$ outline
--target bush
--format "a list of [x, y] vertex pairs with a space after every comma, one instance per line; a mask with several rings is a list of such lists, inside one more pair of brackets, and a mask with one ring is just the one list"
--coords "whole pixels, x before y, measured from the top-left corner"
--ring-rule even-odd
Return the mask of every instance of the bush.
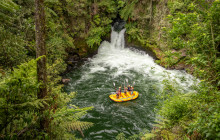
[[188, 99], [183, 97], [184, 96], [177, 95], [175, 96], [174, 96], [165, 101], [164, 102], [164, 103], [160, 111], [159, 110], [159, 115], [163, 116], [164, 117], [169, 120], [171, 124], [168, 124], [172, 126], [178, 123], [182, 120], [185, 118], [183, 117], [190, 117], [186, 115], [190, 114], [192, 112], [191, 105], [190, 107], [189, 101]]
[[194, 122], [190, 125], [190, 130], [189, 128], [188, 133], [192, 134], [195, 131], [197, 131], [201, 133], [204, 138], [209, 139], [216, 139], [220, 138], [220, 103], [218, 102], [213, 105], [204, 105], [202, 109], [198, 111], [198, 116]]

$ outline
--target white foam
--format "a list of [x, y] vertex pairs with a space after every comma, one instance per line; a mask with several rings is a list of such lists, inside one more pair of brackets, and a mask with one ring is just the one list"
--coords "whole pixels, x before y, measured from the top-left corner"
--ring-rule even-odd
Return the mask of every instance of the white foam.
[[[160, 83], [165, 79], [174, 80], [180, 85], [185, 88], [187, 88], [193, 85], [195, 78], [192, 76], [183, 71], [173, 70], [167, 70], [154, 62], [153, 58], [143, 52], [136, 50], [131, 50], [127, 48], [125, 48], [124, 44], [124, 37], [125, 29], [124, 29], [118, 33], [112, 30], [111, 37], [111, 43], [106, 41], [103, 41], [100, 46], [98, 52], [98, 54], [93, 58], [90, 61], [91, 64], [89, 68], [90, 69], [89, 74], [94, 73], [100, 71], [104, 71], [107, 69], [105, 68], [115, 69], [115, 70], [112, 74], [111, 72], [112, 77], [117, 77], [121, 75], [129, 75], [131, 70], [143, 75], [143, 78], [148, 76], [152, 79], [156, 80]], [[184, 77], [185, 81], [181, 81], [181, 77]]]

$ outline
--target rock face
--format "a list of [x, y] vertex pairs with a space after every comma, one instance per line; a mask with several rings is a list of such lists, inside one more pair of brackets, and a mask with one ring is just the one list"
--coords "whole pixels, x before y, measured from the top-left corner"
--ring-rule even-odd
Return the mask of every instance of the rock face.
[[122, 20], [120, 21], [115, 22], [113, 26], [115, 31], [119, 32], [123, 29], [124, 29], [125, 24], [126, 22]]
[[177, 60], [173, 65], [173, 67], [171, 68], [179, 70], [184, 70], [189, 66], [184, 63], [180, 61], [183, 60], [186, 56], [187, 50], [186, 49], [182, 49], [177, 51], [176, 50], [172, 50], [172, 53], [178, 53], [181, 55], [179, 57], [173, 58]]
[[76, 54], [72, 54], [68, 56], [67, 60], [67, 64], [73, 64], [78, 62], [78, 60], [79, 62], [81, 58], [80, 58], [79, 54], [75, 53]]
[[74, 67], [81, 59], [80, 55], [79, 54], [79, 49], [72, 49], [74, 48], [67, 50], [68, 54], [67, 59], [66, 57], [66, 62], [68, 65], [69, 66]]
[[123, 28], [124, 30], [125, 26], [126, 22], [119, 17], [121, 16], [118, 16], [114, 21], [112, 25], [112, 27], [113, 27], [115, 31], [120, 32]]
[[[171, 50], [172, 53], [175, 54], [173, 53], [179, 54], [178, 58], [177, 56], [175, 56], [172, 58], [176, 61], [169, 67], [168, 68], [168, 69], [172, 69], [181, 70], [191, 69], [191, 66], [189, 64], [185, 64], [184, 61], [182, 61], [187, 55], [187, 51], [186, 49], [176, 50], [172, 49], [174, 50]], [[163, 61], [166, 57], [166, 55], [158, 48], [153, 48], [154, 53], [155, 51], [156, 57], [160, 60], [161, 60], [160, 64], [161, 66], [165, 66], [167, 64]]]

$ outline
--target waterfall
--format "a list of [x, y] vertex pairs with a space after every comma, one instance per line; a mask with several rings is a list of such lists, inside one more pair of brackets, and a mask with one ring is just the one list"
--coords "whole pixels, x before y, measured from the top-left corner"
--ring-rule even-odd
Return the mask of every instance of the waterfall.
[[121, 30], [119, 33], [113, 30], [113, 28], [112, 27], [111, 38], [111, 42], [105, 41], [102, 42], [99, 48], [98, 53], [92, 60], [91, 63], [94, 64], [90, 72], [94, 72], [104, 70], [108, 67], [111, 69], [116, 69], [118, 70], [111, 74], [115, 77], [122, 75], [130, 75], [129, 71], [135, 71], [142, 74], [144, 76], [142, 77], [147, 77], [158, 81], [158, 85], [160, 83], [161, 86], [163, 86], [161, 83], [166, 79], [172, 81], [173, 81], [178, 85], [180, 85], [184, 89], [188, 89], [193, 85], [196, 80], [195, 78], [184, 71], [176, 70], [167, 70], [154, 62], [154, 59], [150, 56], [142, 51], [136, 50], [130, 50], [129, 48], [125, 48], [125, 43], [124, 39], [125, 29]]
[[112, 27], [111, 35], [111, 39], [110, 42], [105, 41], [104, 40], [101, 44], [98, 51], [98, 54], [100, 54], [104, 52], [104, 53], [106, 52], [110, 52], [114, 51], [113, 52], [117, 50], [121, 50], [125, 48], [125, 43], [124, 36], [126, 29], [124, 29], [119, 32], [114, 31], [114, 28]]
[[111, 47], [114, 48], [123, 49], [125, 46], [124, 34], [126, 29], [121, 30], [119, 33], [113, 30], [115, 29], [112, 27], [111, 38]]

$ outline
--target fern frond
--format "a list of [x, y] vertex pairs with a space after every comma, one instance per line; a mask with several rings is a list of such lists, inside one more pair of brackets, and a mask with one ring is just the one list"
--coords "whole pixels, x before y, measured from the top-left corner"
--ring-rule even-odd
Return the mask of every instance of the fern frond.
[[166, 119], [161, 117], [157, 117], [157, 120], [154, 122], [157, 124], [153, 124], [153, 128], [154, 127], [161, 129], [165, 127], [166, 123], [169, 123], [169, 120]]
[[36, 109], [45, 108], [43, 107], [48, 106], [48, 103], [44, 100], [46, 99], [36, 99], [36, 100], [23, 103], [19, 104], [16, 104], [12, 106], [14, 107], [18, 108], [16, 107], [27, 108], [33, 108], [31, 109], [36, 108]]
[[86, 111], [83, 111], [75, 113], [73, 117], [74, 117], [74, 120], [78, 120], [79, 119], [88, 113]]
[[65, 128], [69, 131], [77, 131], [75, 130], [80, 131], [85, 130], [93, 126], [93, 123], [89, 122], [74, 121], [73, 122], [69, 123], [71, 122], [68, 122], [65, 124]]
[[55, 11], [48, 7], [45, 7], [46, 14], [47, 13], [49, 13], [49, 16], [52, 15], [56, 17], [58, 16], [55, 12]]
[[139, 0], [136, 0], [132, 1], [129, 5], [129, 2], [127, 3], [125, 7], [121, 10], [120, 14], [123, 19], [126, 20], [130, 17], [132, 17], [132, 14], [134, 10], [135, 6], [135, 5], [138, 1]]
[[0, 3], [0, 9], [3, 10], [11, 12], [15, 12], [18, 8], [19, 10], [19, 6], [17, 4], [10, 0], [1, 0]]

